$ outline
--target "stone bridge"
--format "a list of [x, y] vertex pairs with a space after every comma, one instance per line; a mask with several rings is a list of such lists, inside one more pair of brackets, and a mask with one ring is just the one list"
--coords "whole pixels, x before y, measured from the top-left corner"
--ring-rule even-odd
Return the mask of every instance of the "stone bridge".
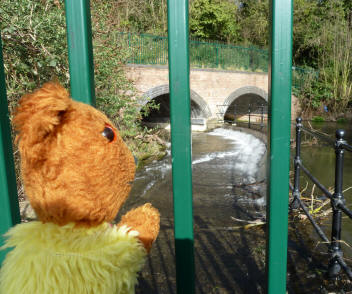
[[[233, 112], [246, 114], [248, 110], [248, 104], [251, 104], [252, 109], [261, 105], [267, 105], [268, 97], [268, 74], [257, 72], [245, 72], [204, 69], [191, 69], [190, 74], [191, 104], [192, 118], [219, 119], [224, 119], [224, 116]], [[127, 77], [134, 82], [143, 105], [153, 100], [160, 105], [159, 110], [151, 113], [149, 121], [164, 119], [169, 119], [169, 93], [168, 66], [130, 65], [126, 66]], [[297, 109], [297, 99], [293, 96], [292, 103], [292, 110]], [[295, 111], [292, 111], [292, 118], [296, 117]]]

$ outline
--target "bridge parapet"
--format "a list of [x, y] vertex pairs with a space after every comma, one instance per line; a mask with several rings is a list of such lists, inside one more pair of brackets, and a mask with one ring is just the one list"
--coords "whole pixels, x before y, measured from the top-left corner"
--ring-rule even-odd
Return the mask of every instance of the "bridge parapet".
[[[235, 100], [240, 98], [244, 101], [248, 99], [256, 99], [260, 98], [265, 104], [268, 100], [268, 77], [267, 73], [262, 73], [200, 69], [190, 69], [191, 100], [197, 105], [200, 111], [200, 117], [211, 119], [218, 119], [217, 113], [219, 113], [219, 106], [222, 105], [224, 109], [222, 116], [225, 114], [228, 108]], [[169, 93], [168, 81], [169, 75], [167, 66], [127, 65], [126, 70], [127, 77], [133, 81], [137, 90], [141, 105], [144, 105], [156, 97]], [[293, 95], [292, 100], [292, 109], [299, 111], [297, 99]], [[293, 110], [292, 116], [296, 117], [298, 112]]]
[[[249, 47], [238, 46], [234, 44], [222, 43], [218, 41], [212, 42], [201, 40], [191, 38], [189, 42], [190, 64], [191, 68], [193, 68], [240, 71], [245, 72], [267, 72], [268, 68], [268, 50], [257, 48], [253, 46]], [[126, 33], [122, 32], [115, 32], [117, 42], [121, 45], [129, 50], [129, 58], [127, 62], [131, 64], [150, 65], [168, 65], [168, 41], [166, 36], [159, 36], [147, 34]], [[292, 66], [292, 85], [295, 92], [300, 90], [307, 80], [317, 78], [319, 73], [313, 69]]]

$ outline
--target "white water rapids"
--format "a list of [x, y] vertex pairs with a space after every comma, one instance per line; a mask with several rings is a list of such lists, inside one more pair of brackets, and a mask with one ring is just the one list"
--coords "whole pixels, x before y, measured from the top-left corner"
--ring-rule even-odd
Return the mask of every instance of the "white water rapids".
[[[222, 172], [226, 172], [225, 177], [229, 177], [230, 171], [235, 171], [232, 172], [235, 177], [240, 178], [243, 183], [252, 183], [256, 181], [256, 174], [258, 171], [258, 166], [266, 150], [266, 146], [263, 142], [252, 135], [235, 130], [229, 129], [219, 128], [207, 133], [200, 133], [194, 134], [192, 139], [193, 143], [192, 154], [193, 158], [192, 162], [193, 170], [193, 176], [197, 177], [201, 171], [204, 177], [210, 176], [211, 179], [215, 179], [213, 175]], [[142, 195], [144, 195], [153, 188], [155, 184], [166, 179], [170, 176], [172, 164], [169, 153], [163, 160], [154, 162], [144, 167], [137, 175], [136, 180], [148, 181], [143, 188]], [[200, 145], [202, 145], [201, 151], [199, 149]]]
[[235, 157], [236, 161], [234, 167], [236, 170], [250, 177], [253, 177], [257, 171], [259, 162], [266, 150], [266, 146], [263, 142], [252, 135], [243, 132], [227, 129], [220, 128], [208, 133], [209, 135], [222, 137], [232, 142], [233, 147], [231, 150], [224, 152], [219, 152], [209, 153], [196, 160], [193, 160], [192, 164], [195, 165], [204, 162], [210, 161], [216, 158]]

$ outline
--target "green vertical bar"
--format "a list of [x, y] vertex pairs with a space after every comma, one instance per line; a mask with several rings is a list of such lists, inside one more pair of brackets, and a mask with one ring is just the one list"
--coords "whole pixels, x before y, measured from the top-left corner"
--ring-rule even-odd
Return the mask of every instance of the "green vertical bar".
[[218, 51], [218, 47], [219, 46], [215, 45], [216, 51], [216, 69], [218, 66], [219, 62], [218, 58], [219, 60]]
[[268, 286], [267, 290], [269, 294], [286, 294], [287, 241], [288, 222], [289, 168], [291, 103], [292, 53], [292, 22], [293, 0], [270, 0], [270, 6], [271, 30], [269, 72], [269, 115], [270, 119], [269, 132], [269, 146], [268, 159], [270, 163], [270, 175], [268, 185], [267, 212], [268, 229], [267, 240], [267, 275]]
[[138, 64], [141, 64], [142, 56], [142, 44], [141, 37], [142, 39], [141, 35], [138, 35], [139, 49], [140, 54], [139, 55]]
[[[153, 57], [153, 64], [157, 64], [157, 59], [159, 51], [157, 38], [156, 40], [154, 40], [152, 39], [152, 43], [153, 51], [154, 51], [152, 55]], [[154, 37], [150, 37], [152, 38]]]
[[66, 19], [67, 31], [68, 49], [70, 74], [71, 96], [75, 99], [79, 101], [93, 105], [95, 105], [94, 74], [92, 43], [90, 8], [90, 0], [65, 0]]
[[156, 42], [157, 53], [157, 57], [155, 61], [155, 64], [159, 64], [160, 52], [160, 43], [158, 38]]
[[154, 42], [152, 42], [156, 45], [152, 46], [156, 49], [154, 49], [155, 53], [153, 54], [154, 56], [154, 62], [152, 63], [157, 64], [158, 64], [157, 59], [158, 61], [159, 51], [159, 42], [157, 38], [156, 37]]
[[131, 50], [130, 39], [130, 32], [128, 32], [128, 50]]
[[144, 36], [142, 35], [141, 34], [142, 38], [141, 36], [141, 41], [142, 55], [141, 64], [144, 64], [146, 59], [145, 55], [144, 40]]
[[[3, 63], [1, 37], [0, 40], [0, 188], [0, 208], [1, 206], [0, 215], [0, 237], [12, 226], [20, 222], [20, 216], [19, 211], [16, 178], [13, 160], [13, 155], [12, 144], [7, 101], [5, 79]], [[0, 250], [0, 265], [5, 257], [6, 252]], [[0, 240], [0, 246], [4, 245], [2, 237]]]
[[190, 71], [189, 67], [188, 34], [188, 0], [168, 0], [168, 25], [169, 59], [170, 100], [171, 114], [171, 125], [173, 192], [174, 206], [174, 222], [176, 263], [177, 293], [194, 293], [194, 249], [192, 199], [192, 171], [190, 105], [190, 88], [189, 79]]

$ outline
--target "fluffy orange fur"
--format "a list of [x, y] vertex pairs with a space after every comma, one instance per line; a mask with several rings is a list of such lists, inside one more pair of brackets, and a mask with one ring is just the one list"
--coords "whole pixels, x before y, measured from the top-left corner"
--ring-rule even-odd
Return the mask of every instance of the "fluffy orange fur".
[[[96, 226], [105, 221], [112, 221], [128, 196], [131, 188], [130, 183], [134, 179], [135, 167], [133, 156], [114, 127], [117, 138], [111, 142], [101, 134], [107, 124], [113, 126], [112, 122], [102, 113], [88, 105], [74, 101], [69, 96], [68, 92], [60, 85], [56, 83], [47, 83], [40, 89], [30, 94], [25, 95], [21, 100], [13, 121], [18, 134], [17, 139], [21, 156], [21, 170], [26, 193], [33, 208], [42, 222], [52, 222], [61, 226], [71, 222], [79, 226]], [[140, 238], [148, 250], [157, 236], [159, 229], [160, 216], [157, 210], [148, 204], [123, 217], [123, 223], [140, 232]]]

